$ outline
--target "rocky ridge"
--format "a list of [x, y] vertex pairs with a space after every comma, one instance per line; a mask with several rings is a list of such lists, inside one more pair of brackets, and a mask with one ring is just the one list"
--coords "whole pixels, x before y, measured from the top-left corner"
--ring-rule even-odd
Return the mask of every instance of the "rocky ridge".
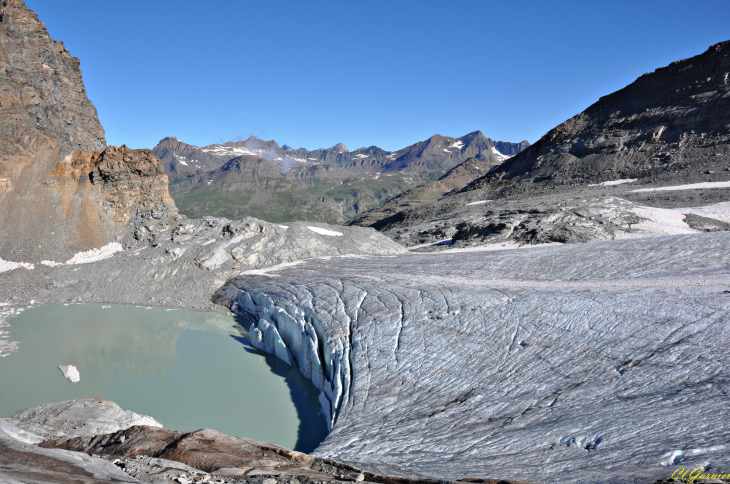
[[492, 140], [485, 137], [481, 131], [476, 131], [459, 138], [437, 135], [391, 153], [376, 146], [365, 147], [350, 151], [341, 142], [330, 148], [310, 151], [303, 148], [294, 150], [287, 146], [281, 147], [273, 140], [266, 141], [250, 136], [247, 140], [209, 145], [201, 148], [182, 142], [173, 136], [162, 139], [153, 151], [164, 163], [166, 171], [173, 179], [194, 174], [199, 174], [216, 169], [232, 158], [248, 155], [266, 159], [280, 169], [283, 160], [288, 159], [305, 165], [318, 164], [331, 164], [345, 167], [347, 171], [381, 173], [407, 170], [417, 172], [443, 172], [471, 157], [497, 164], [529, 147], [529, 142], [512, 143]]
[[531, 147], [464, 189], [469, 191], [478, 190], [497, 197], [581, 184], [596, 183], [619, 179], [650, 179], [660, 185], [685, 183], [715, 179], [727, 179], [730, 175], [722, 174], [730, 164], [730, 40], [712, 46], [704, 53], [645, 74], [626, 87], [604, 97], [581, 113], [553, 129]]
[[418, 207], [436, 201], [449, 192], [460, 189], [499, 164], [474, 158], [470, 158], [453, 168], [437, 180], [424, 183], [393, 198], [381, 205], [356, 216], [353, 220], [349, 221], [347, 225], [366, 226], [380, 228], [379, 222], [405, 210]]

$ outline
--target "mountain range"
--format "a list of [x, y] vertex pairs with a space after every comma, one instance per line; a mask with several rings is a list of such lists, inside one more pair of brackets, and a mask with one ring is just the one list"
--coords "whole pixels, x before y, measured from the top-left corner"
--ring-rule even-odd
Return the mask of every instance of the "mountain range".
[[171, 181], [170, 190], [181, 212], [191, 216], [211, 215], [233, 217], [249, 215], [281, 222], [298, 219], [343, 223], [365, 210], [372, 208], [426, 181], [440, 178], [444, 173], [470, 158], [482, 161], [484, 166], [495, 166], [529, 146], [529, 142], [512, 143], [492, 140], [477, 131], [458, 138], [436, 135], [392, 153], [375, 146], [350, 151], [341, 142], [330, 148], [309, 151], [304, 148], [294, 149], [271, 140], [267, 141], [251, 136], [247, 140], [199, 147], [185, 143], [172, 136], [165, 138], [152, 150], [161, 161]]

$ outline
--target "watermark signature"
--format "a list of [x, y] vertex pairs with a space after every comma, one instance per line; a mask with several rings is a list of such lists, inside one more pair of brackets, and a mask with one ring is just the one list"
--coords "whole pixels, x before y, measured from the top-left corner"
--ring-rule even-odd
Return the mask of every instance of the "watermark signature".
[[694, 469], [677, 468], [672, 474], [671, 477], [674, 481], [685, 483], [692, 483], [696, 481], [701, 481], [711, 479], [722, 479], [720, 480], [730, 479], [730, 473], [703, 473], [705, 472], [703, 467], [698, 467]]

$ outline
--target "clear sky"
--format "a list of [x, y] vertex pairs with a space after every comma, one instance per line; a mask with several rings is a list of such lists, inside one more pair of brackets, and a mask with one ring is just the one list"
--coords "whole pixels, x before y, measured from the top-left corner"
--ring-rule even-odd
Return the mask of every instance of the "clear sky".
[[56, 40], [62, 40], [73, 56], [80, 57], [86, 88], [106, 131], [108, 144], [150, 149], [168, 134], [198, 146], [254, 136], [312, 150], [342, 142], [351, 149], [374, 144], [392, 151], [437, 134], [457, 137], [478, 129], [495, 140], [534, 142], [550, 129], [586, 108], [601, 96], [626, 86], [645, 72], [703, 52], [712, 44], [730, 39], [730, 0], [674, 1], [469, 1], [391, 0], [377, 1], [91, 0], [26, 0]]

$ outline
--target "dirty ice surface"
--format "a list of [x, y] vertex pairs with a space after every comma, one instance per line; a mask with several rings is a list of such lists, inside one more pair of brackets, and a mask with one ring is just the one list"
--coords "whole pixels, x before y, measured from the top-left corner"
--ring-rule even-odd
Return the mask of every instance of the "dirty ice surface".
[[651, 482], [669, 477], [676, 467], [730, 469], [729, 379], [730, 345], [730, 232], [718, 232], [644, 238], [504, 251], [427, 254], [402, 257], [313, 260], [277, 271], [276, 276], [248, 274], [232, 281], [235, 303], [260, 312], [274, 326], [301, 320], [326, 357], [322, 399], [333, 402], [334, 428], [314, 455], [337, 459], [383, 474], [453, 478], [492, 477], [542, 483], [601, 483]]

